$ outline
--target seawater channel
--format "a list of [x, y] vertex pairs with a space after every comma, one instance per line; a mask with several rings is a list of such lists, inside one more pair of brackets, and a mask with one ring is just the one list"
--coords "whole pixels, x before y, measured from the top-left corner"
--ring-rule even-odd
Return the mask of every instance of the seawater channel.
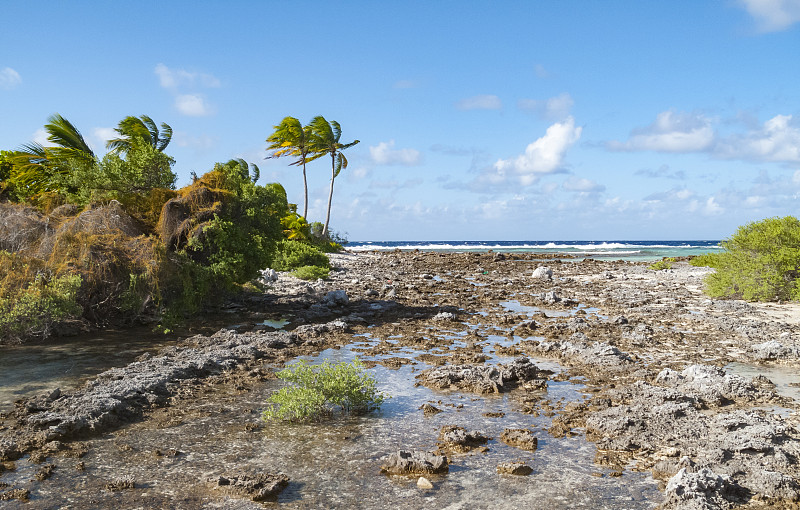
[[[553, 419], [546, 412], [536, 416], [520, 412], [514, 393], [484, 396], [463, 392], [435, 391], [416, 384], [416, 375], [430, 365], [420, 362], [390, 369], [378, 364], [369, 370], [389, 397], [380, 410], [365, 416], [336, 418], [328, 422], [309, 424], [261, 423], [260, 416], [268, 396], [282, 384], [271, 379], [245, 391], [221, 387], [168, 420], [145, 420], [86, 442], [89, 452], [82, 458], [51, 457], [47, 461], [56, 465], [51, 478], [39, 484], [31, 482], [40, 466], [25, 458], [16, 462], [15, 470], [0, 474], [0, 483], [31, 488], [30, 502], [4, 501], [8, 508], [118, 507], [173, 508], [425, 508], [594, 508], [627, 509], [654, 508], [662, 497], [649, 473], [626, 470], [621, 475], [594, 463], [596, 448], [581, 435], [554, 439], [546, 431]], [[449, 455], [451, 462], [449, 474], [428, 476], [434, 489], [418, 489], [415, 477], [385, 476], [379, 471], [383, 460], [398, 449], [435, 451], [441, 427], [454, 424], [492, 437], [485, 452]], [[219, 476], [284, 472], [292, 480], [275, 502], [259, 503], [234, 499], [217, 489], [214, 482]], [[354, 337], [350, 346], [325, 350], [308, 361], [349, 361], [358, 356], [367, 363], [387, 356], [366, 356], [360, 352], [375, 346], [381, 341], [368, 334]], [[582, 385], [567, 381], [549, 381], [545, 398], [551, 402], [573, 402], [586, 398]], [[512, 428], [531, 429], [538, 437], [538, 449], [533, 452], [511, 447], [498, 440], [504, 430]], [[513, 359], [493, 354], [494, 345], [508, 345], [509, 337], [490, 335], [484, 338], [484, 352], [491, 356], [487, 363], [505, 363]], [[534, 469], [530, 476], [498, 475], [497, 464], [520, 460]], [[134, 490], [108, 491], [107, 483], [124, 476], [136, 481]], [[411, 358], [426, 352], [406, 348], [389, 356]], [[426, 417], [419, 407], [428, 402], [444, 412]], [[561, 368], [551, 360], [533, 360], [542, 368], [558, 372]], [[464, 344], [451, 337], [437, 351], [452, 349]], [[51, 389], [57, 378], [42, 382], [42, 389]]]

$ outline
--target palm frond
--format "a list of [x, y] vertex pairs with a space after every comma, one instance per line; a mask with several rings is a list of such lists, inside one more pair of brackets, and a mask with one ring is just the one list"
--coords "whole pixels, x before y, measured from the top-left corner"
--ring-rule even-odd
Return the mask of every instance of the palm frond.
[[48, 134], [48, 140], [57, 145], [65, 149], [69, 149], [72, 154], [81, 159], [94, 159], [94, 154], [77, 128], [61, 115], [57, 113], [48, 118], [48, 123], [44, 127]]

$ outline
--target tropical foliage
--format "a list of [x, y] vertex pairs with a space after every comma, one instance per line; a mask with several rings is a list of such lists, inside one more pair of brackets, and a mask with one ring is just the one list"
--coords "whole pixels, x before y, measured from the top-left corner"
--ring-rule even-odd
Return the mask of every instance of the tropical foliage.
[[278, 377], [287, 383], [287, 386], [272, 394], [268, 401], [270, 407], [261, 414], [264, 421], [277, 420], [297, 422], [319, 421], [330, 416], [337, 410], [347, 413], [363, 413], [378, 409], [386, 398], [377, 388], [376, 380], [365, 372], [365, 366], [357, 358], [351, 363], [343, 363], [333, 364], [327, 361], [319, 365], [313, 366], [304, 361], [290, 366], [277, 373]]
[[744, 299], [750, 301], [765, 301], [796, 300], [800, 299], [800, 220], [794, 217], [788, 216], [783, 218], [769, 218], [739, 227], [732, 237], [721, 242], [723, 252], [705, 255], [691, 260], [692, 265], [703, 265], [712, 267], [717, 270], [706, 277], [706, 292], [713, 297], [727, 297]]
[[315, 116], [307, 126], [302, 126], [298, 119], [291, 117], [285, 117], [280, 124], [274, 126], [274, 132], [266, 139], [269, 144], [267, 150], [272, 152], [270, 158], [289, 156], [297, 157], [290, 165], [302, 165], [303, 169], [304, 197], [304, 209], [303, 216], [307, 221], [308, 207], [308, 189], [306, 173], [306, 163], [313, 161], [327, 155], [331, 156], [331, 177], [325, 222], [322, 229], [322, 238], [328, 236], [334, 184], [335, 179], [343, 169], [347, 169], [348, 161], [343, 151], [359, 143], [359, 139], [349, 143], [341, 143], [341, 125], [335, 121], [328, 122], [323, 116]]
[[322, 233], [324, 237], [328, 232], [335, 179], [343, 169], [347, 168], [348, 162], [343, 153], [344, 150], [358, 144], [359, 140], [354, 141], [346, 144], [340, 142], [341, 134], [341, 128], [338, 122], [334, 121], [328, 122], [323, 116], [317, 116], [311, 122], [312, 137], [311, 150], [318, 154], [327, 154], [331, 156], [332, 171], [326, 217]]
[[107, 141], [106, 146], [112, 154], [126, 153], [133, 148], [135, 143], [145, 143], [161, 153], [167, 147], [171, 140], [173, 132], [171, 127], [165, 123], [161, 123], [161, 130], [149, 116], [143, 115], [139, 117], [129, 116], [120, 121], [115, 131], [121, 136], [117, 138]]
[[297, 158], [289, 165], [302, 166], [304, 193], [303, 218], [307, 218], [308, 210], [308, 188], [306, 170], [306, 163], [315, 157], [309, 158], [311, 134], [311, 126], [302, 126], [299, 120], [293, 117], [287, 116], [282, 120], [280, 124], [274, 127], [275, 131], [266, 140], [270, 144], [266, 149], [273, 152], [269, 158], [276, 158], [286, 156], [293, 156]]

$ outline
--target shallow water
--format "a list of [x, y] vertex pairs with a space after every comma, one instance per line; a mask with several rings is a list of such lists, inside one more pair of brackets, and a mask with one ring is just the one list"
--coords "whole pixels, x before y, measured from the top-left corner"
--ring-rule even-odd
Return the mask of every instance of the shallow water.
[[[59, 457], [47, 460], [58, 465], [51, 480], [31, 485], [29, 481], [38, 467], [21, 459], [15, 472], [0, 474], [0, 481], [31, 488], [31, 504], [9, 502], [9, 508], [80, 506], [111, 507], [216, 508], [226, 499], [209, 481], [221, 475], [233, 476], [239, 473], [284, 472], [293, 480], [279, 497], [277, 506], [284, 508], [419, 508], [431, 506], [445, 508], [652, 508], [662, 497], [648, 473], [625, 472], [621, 478], [610, 477], [611, 469], [594, 465], [595, 446], [581, 437], [554, 438], [545, 433], [553, 418], [519, 413], [516, 394], [481, 396], [457, 392], [438, 392], [415, 384], [415, 375], [428, 366], [422, 363], [391, 370], [379, 365], [370, 370], [379, 382], [379, 389], [391, 396], [380, 411], [362, 417], [340, 417], [328, 423], [304, 425], [270, 424], [259, 430], [248, 430], [247, 424], [257, 425], [267, 396], [281, 385], [277, 380], [262, 383], [246, 393], [223, 387], [209, 400], [197, 402], [182, 418], [163, 425], [153, 420], [138, 423], [89, 442], [90, 451], [83, 459], [86, 471], [75, 470], [78, 460]], [[390, 477], [380, 474], [381, 460], [398, 449], [434, 451], [441, 426], [454, 424], [492, 436], [487, 453], [452, 455], [450, 474], [430, 477], [434, 490], [417, 489], [416, 478]], [[534, 453], [507, 446], [497, 439], [505, 428], [529, 428], [535, 431], [540, 445]], [[551, 381], [544, 398], [555, 406], [585, 398], [580, 384]], [[496, 474], [498, 463], [523, 460], [535, 470], [529, 477], [518, 477]], [[350, 347], [327, 350], [310, 360], [351, 361], [357, 354]], [[129, 475], [135, 479], [136, 489], [111, 493], [103, 487], [111, 479]], [[426, 418], [418, 408], [427, 401], [445, 412]], [[377, 345], [379, 341], [362, 335], [356, 338], [359, 347]], [[155, 450], [168, 451], [171, 447], [182, 453], [175, 456], [156, 456]], [[490, 335], [487, 346], [508, 338]], [[557, 363], [542, 361], [542, 368], [558, 369]], [[506, 413], [502, 418], [485, 417], [488, 412]], [[408, 350], [398, 356], [413, 357], [421, 352]], [[498, 356], [489, 362], [508, 361]]]
[[148, 328], [139, 330], [105, 331], [100, 334], [68, 338], [58, 342], [41, 345], [4, 346], [0, 347], [0, 412], [12, 410], [14, 401], [21, 398], [52, 391], [58, 388], [64, 390], [77, 388], [88, 378], [112, 367], [126, 365], [145, 352], [154, 352], [166, 345], [175, 342], [174, 338], [152, 333]]
[[800, 371], [795, 367], [789, 367], [777, 365], [771, 365], [751, 364], [734, 362], [724, 367], [727, 372], [741, 376], [749, 379], [761, 375], [765, 376], [773, 382], [776, 386], [776, 391], [779, 395], [790, 398], [800, 403]]

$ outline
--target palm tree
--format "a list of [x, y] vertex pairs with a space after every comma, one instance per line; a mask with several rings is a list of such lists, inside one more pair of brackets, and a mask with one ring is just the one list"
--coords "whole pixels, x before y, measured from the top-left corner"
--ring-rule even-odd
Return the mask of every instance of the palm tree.
[[282, 120], [280, 124], [274, 127], [275, 131], [265, 140], [271, 144], [266, 149], [273, 152], [267, 158], [276, 158], [284, 156], [294, 156], [298, 158], [289, 165], [299, 166], [303, 165], [304, 202], [303, 217], [307, 218], [308, 202], [308, 191], [306, 171], [306, 163], [322, 155], [314, 155], [309, 159], [310, 149], [309, 145], [312, 134], [310, 125], [303, 127], [299, 120], [293, 117], [287, 116]]
[[334, 185], [334, 181], [342, 169], [347, 168], [348, 162], [342, 151], [359, 143], [359, 139], [347, 144], [340, 143], [341, 132], [341, 128], [338, 122], [334, 121], [328, 122], [323, 116], [318, 116], [311, 120], [310, 126], [312, 134], [310, 146], [310, 151], [315, 154], [314, 160], [324, 154], [330, 154], [332, 161], [332, 175], [328, 200], [326, 219], [323, 228], [322, 235], [326, 236], [328, 232]]
[[106, 145], [110, 153], [126, 153], [131, 149], [134, 139], [139, 139], [161, 152], [167, 147], [171, 140], [173, 132], [171, 127], [168, 124], [161, 122], [161, 131], [154, 121], [148, 115], [142, 115], [139, 117], [129, 116], [120, 121], [115, 130], [121, 137], [107, 141]]
[[56, 174], [64, 174], [69, 171], [69, 163], [74, 162], [94, 166], [97, 162], [97, 158], [77, 128], [61, 115], [57, 113], [48, 118], [48, 123], [43, 126], [48, 135], [47, 140], [55, 145], [48, 148], [37, 142], [32, 142], [22, 145], [20, 149], [14, 152], [13, 160], [15, 167], [15, 177], [19, 185], [28, 188], [31, 194], [37, 194], [44, 191], [51, 191], [52, 177]]

